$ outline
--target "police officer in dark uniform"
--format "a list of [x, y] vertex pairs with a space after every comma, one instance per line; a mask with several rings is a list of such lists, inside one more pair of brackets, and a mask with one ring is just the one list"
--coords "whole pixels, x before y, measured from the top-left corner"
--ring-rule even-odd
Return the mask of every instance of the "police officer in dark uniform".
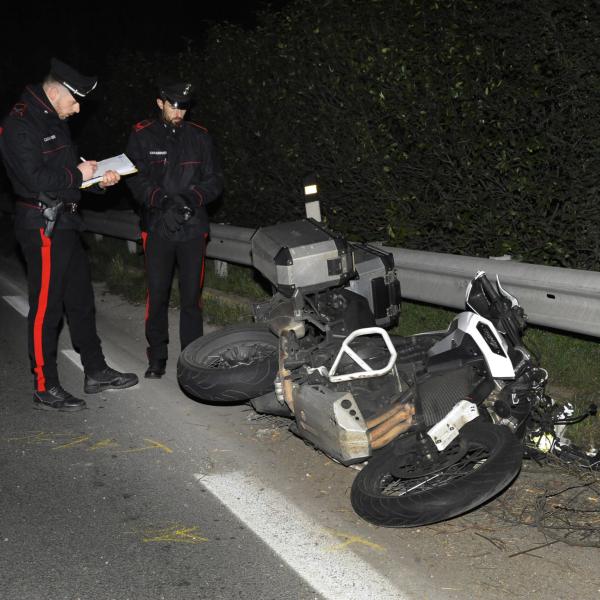
[[194, 122], [183, 120], [192, 102], [192, 85], [186, 82], [175, 82], [160, 87], [157, 103], [160, 113], [159, 119], [142, 121], [134, 126], [127, 147], [127, 154], [137, 167], [138, 174], [128, 179], [127, 184], [141, 208], [141, 225], [146, 264], [148, 287], [145, 330], [148, 343], [147, 353], [149, 365], [145, 374], [146, 378], [159, 378], [164, 374], [168, 353], [168, 312], [169, 296], [175, 263], [178, 267], [181, 306], [180, 311], [180, 343], [182, 349], [203, 333], [201, 293], [203, 283], [205, 247], [209, 231], [209, 222], [205, 206], [220, 196], [223, 186], [223, 177], [212, 139], [204, 127]]
[[[57, 346], [60, 324], [66, 312], [73, 343], [80, 353], [85, 373], [84, 390], [88, 394], [129, 387], [138, 382], [136, 374], [120, 373], [107, 366], [96, 331], [94, 300], [88, 261], [80, 237], [82, 221], [78, 213], [81, 183], [94, 176], [96, 161], [80, 161], [71, 140], [67, 119], [80, 111], [80, 101], [97, 86], [97, 78], [85, 76], [60, 60], [52, 58], [50, 73], [41, 84], [27, 86], [20, 99], [3, 122], [0, 138], [0, 150], [16, 196], [15, 234], [26, 259], [30, 308], [28, 317], [29, 351], [34, 379], [34, 407], [48, 410], [73, 411], [85, 408], [85, 401], [70, 394], [60, 386], [57, 368]], [[103, 188], [116, 184], [121, 178], [115, 171], [108, 171], [98, 187]]]

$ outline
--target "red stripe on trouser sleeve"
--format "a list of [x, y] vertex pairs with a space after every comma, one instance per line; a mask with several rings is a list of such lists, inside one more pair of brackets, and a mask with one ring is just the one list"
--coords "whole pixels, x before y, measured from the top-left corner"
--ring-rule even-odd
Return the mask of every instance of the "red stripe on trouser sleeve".
[[[200, 294], [202, 293], [203, 283], [204, 283], [205, 269], [206, 247], [208, 232], [203, 235], [204, 240], [202, 258], [202, 262], [200, 280]], [[199, 307], [202, 308], [202, 295], [200, 295], [199, 302]]]
[[44, 357], [43, 338], [43, 330], [45, 314], [47, 309], [51, 270], [51, 239], [44, 235], [43, 229], [39, 229], [42, 243], [41, 250], [41, 283], [33, 329], [34, 355], [35, 364], [34, 371], [36, 375], [36, 387], [37, 391], [46, 391], [46, 381], [43, 368], [45, 363]]
[[[141, 233], [143, 250], [145, 259], [146, 261], [146, 249], [148, 233], [143, 231]], [[146, 302], [145, 315], [145, 321], [149, 320], [148, 319], [149, 313], [149, 289], [147, 288]]]

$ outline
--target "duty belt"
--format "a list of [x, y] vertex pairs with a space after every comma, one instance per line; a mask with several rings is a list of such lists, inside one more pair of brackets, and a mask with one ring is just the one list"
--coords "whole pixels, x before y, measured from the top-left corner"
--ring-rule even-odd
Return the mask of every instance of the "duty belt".
[[[21, 198], [17, 198], [16, 202], [27, 207], [42, 211], [49, 206], [44, 203], [35, 199]], [[76, 214], [79, 209], [79, 204], [74, 202], [63, 202], [63, 205], [66, 210], [72, 214]]]

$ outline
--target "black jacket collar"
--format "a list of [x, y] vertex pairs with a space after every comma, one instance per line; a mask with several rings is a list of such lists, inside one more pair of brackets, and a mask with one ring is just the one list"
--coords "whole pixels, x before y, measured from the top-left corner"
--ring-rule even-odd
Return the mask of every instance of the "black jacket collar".
[[31, 110], [52, 116], [59, 117], [43, 89], [42, 84], [34, 84], [27, 86], [22, 94], [21, 99], [28, 107]]

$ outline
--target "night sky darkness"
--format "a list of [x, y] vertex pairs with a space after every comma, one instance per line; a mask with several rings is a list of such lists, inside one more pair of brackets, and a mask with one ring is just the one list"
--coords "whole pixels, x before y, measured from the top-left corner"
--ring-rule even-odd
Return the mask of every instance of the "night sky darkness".
[[[194, 3], [194, 15], [188, 10], [191, 3], [166, 1], [153, 8], [131, 5], [125, 0], [120, 4], [97, 0], [93, 2], [47, 2], [43, 4], [21, 2], [17, 1], [3, 4], [0, 15], [0, 122], [17, 101], [26, 85], [41, 82], [49, 70], [51, 57], [55, 56], [87, 75], [98, 75], [101, 86], [103, 78], [110, 76], [110, 57], [122, 50], [136, 50], [150, 53], [183, 51], [190, 43], [195, 47], [201, 48], [207, 29], [214, 23], [228, 22], [250, 29], [256, 27], [258, 13], [278, 10], [292, 0], [218, 0]], [[0, 160], [0, 194], [10, 188], [3, 165]], [[75, 139], [85, 120], [85, 115], [70, 123]]]
[[145, 52], [183, 50], [190, 41], [196, 45], [201, 45], [204, 34], [211, 23], [227, 21], [249, 28], [256, 27], [258, 11], [277, 10], [290, 0], [222, 0], [209, 3], [197, 2], [199, 17], [191, 16], [187, 2], [160, 2], [157, 9], [144, 9], [123, 3], [118, 9], [109, 2], [103, 12], [98, 8], [104, 4], [100, 1], [91, 3], [48, 3], [40, 6], [29, 4], [5, 4], [1, 12], [2, 32], [0, 36], [0, 110], [3, 115], [16, 100], [25, 84], [40, 81], [48, 71], [50, 57], [56, 56], [87, 74], [106, 75], [111, 69], [105, 58], [118, 49], [135, 49]]

